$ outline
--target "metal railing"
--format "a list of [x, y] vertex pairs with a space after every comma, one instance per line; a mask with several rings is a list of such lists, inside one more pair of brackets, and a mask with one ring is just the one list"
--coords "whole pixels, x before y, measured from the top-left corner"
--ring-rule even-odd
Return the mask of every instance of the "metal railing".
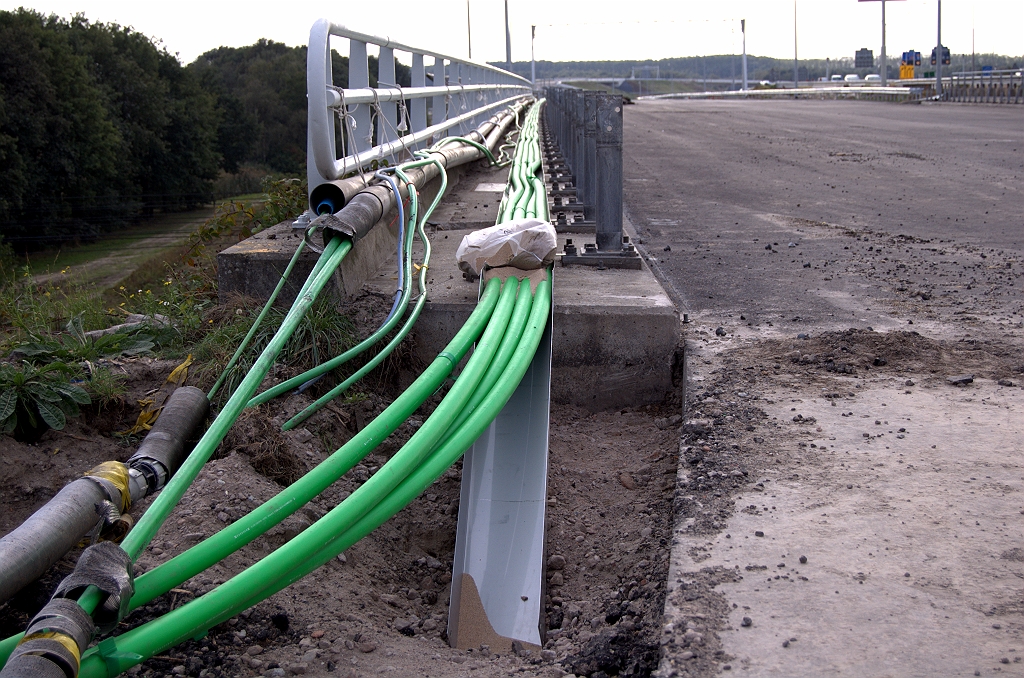
[[943, 99], [956, 102], [979, 103], [1019, 104], [1024, 103], [1024, 73], [1018, 68], [1008, 70], [998, 70], [954, 73], [948, 80], [943, 78]]
[[[492, 112], [533, 91], [527, 79], [494, 67], [395, 42], [389, 38], [366, 34], [320, 19], [311, 27], [307, 59], [308, 130], [307, 171], [310, 191], [322, 184], [364, 169], [374, 161], [393, 163], [453, 131], [457, 133], [473, 129]], [[349, 39], [348, 84], [343, 88], [333, 85], [330, 42], [332, 36]], [[411, 54], [411, 87], [402, 87], [396, 82], [395, 51]], [[370, 88], [368, 44], [379, 47], [377, 88]], [[433, 60], [432, 68], [426, 64], [427, 56]]]
[[814, 87], [761, 89], [730, 91], [682, 93], [675, 93], [638, 97], [638, 100], [685, 99], [717, 99], [804, 98], [839, 98], [872, 99], [887, 101], [915, 101], [921, 99], [924, 89], [920, 87], [880, 87], [859, 85], [854, 87], [839, 86], [829, 87]]

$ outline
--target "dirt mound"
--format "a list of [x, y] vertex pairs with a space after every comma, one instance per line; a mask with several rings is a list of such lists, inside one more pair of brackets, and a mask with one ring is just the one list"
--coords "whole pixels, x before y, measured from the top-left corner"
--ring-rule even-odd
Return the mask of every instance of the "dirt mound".
[[994, 341], [964, 338], [958, 341], [945, 341], [928, 338], [914, 331], [875, 332], [869, 329], [851, 329], [840, 332], [828, 332], [812, 336], [801, 334], [795, 339], [767, 340], [758, 348], [768, 366], [778, 370], [783, 362], [809, 373], [820, 371], [852, 375], [922, 373], [946, 376], [968, 372], [980, 377], [997, 380], [1013, 374], [1016, 356], [1010, 348]]

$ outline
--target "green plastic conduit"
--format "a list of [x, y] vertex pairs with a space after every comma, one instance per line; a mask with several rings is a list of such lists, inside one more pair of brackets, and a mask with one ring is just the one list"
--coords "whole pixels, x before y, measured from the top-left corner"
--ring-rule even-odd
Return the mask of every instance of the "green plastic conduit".
[[343, 502], [291, 541], [204, 596], [136, 630], [139, 647], [125, 648], [120, 638], [109, 638], [96, 648], [96, 652], [105, 657], [98, 668], [119, 672], [127, 668], [118, 666], [122, 658], [128, 660], [130, 666], [166, 648], [203, 633], [222, 615], [232, 616], [246, 607], [251, 598], [261, 599], [273, 594], [267, 590], [290, 572], [299, 568], [332, 537], [349, 529], [410, 475], [430, 453], [454, 415], [460, 411], [479, 384], [508, 326], [519, 285], [519, 280], [512, 279], [505, 283], [490, 321], [460, 377], [432, 414], [401, 449], [376, 473]]
[[[282, 430], [290, 430], [304, 421], [350, 387], [382, 362], [408, 334], [417, 320], [426, 301], [426, 277], [429, 264], [431, 248], [423, 227], [438, 204], [447, 186], [447, 174], [442, 164], [435, 158], [428, 158], [405, 164], [396, 169], [399, 178], [407, 184], [411, 200], [410, 232], [414, 222], [425, 251], [423, 262], [419, 272], [419, 297], [408, 319], [401, 329], [381, 351], [349, 377], [293, 417], [282, 426]], [[418, 191], [403, 170], [410, 170], [428, 164], [437, 165], [442, 179], [442, 185], [429, 208], [418, 222], [416, 218], [418, 208]]]
[[282, 322], [281, 326], [250, 370], [189, 456], [121, 544], [122, 549], [134, 560], [143, 551], [222, 440], [241, 412], [247, 402], [273, 364], [284, 345], [319, 293], [330, 280], [335, 270], [352, 246], [351, 241], [333, 238], [320, 256], [325, 262], [321, 270], [316, 273], [305, 293], [297, 299]]
[[[252, 407], [266, 402], [312, 379], [338, 367], [361, 354], [391, 332], [404, 315], [407, 308], [411, 292], [411, 276], [407, 276], [399, 302], [399, 308], [383, 325], [360, 343], [339, 355], [312, 368], [301, 374], [282, 382], [251, 398], [245, 407]], [[410, 227], [407, 231], [406, 242], [404, 246], [404, 255], [406, 263], [406, 270], [411, 270], [412, 245], [413, 231], [410, 220]]]
[[[350, 387], [387, 358], [411, 330], [418, 318], [426, 301], [426, 278], [431, 252], [430, 242], [422, 228], [438, 205], [447, 187], [447, 174], [442, 164], [436, 158], [428, 158], [423, 160], [407, 163], [395, 169], [399, 178], [407, 184], [411, 199], [409, 231], [411, 235], [414, 224], [417, 233], [424, 246], [424, 258], [419, 273], [419, 296], [415, 305], [404, 325], [381, 351], [341, 383], [285, 423], [281, 429], [288, 430], [294, 428]], [[402, 169], [409, 170], [432, 163], [438, 167], [442, 181], [440, 189], [429, 207], [421, 218], [417, 219], [419, 192]], [[317, 373], [325, 371], [319, 366], [304, 374], [287, 381], [265, 393], [276, 391], [275, 395], [290, 387], [289, 385], [300, 380], [304, 381]], [[411, 258], [407, 269], [412, 269]]]
[[[212, 401], [228, 375], [239, 359], [246, 348], [283, 288], [306, 245], [306, 240], [314, 227], [310, 227], [301, 241], [272, 293], [251, 327], [247, 334], [207, 395], [207, 399]], [[322, 260], [318, 258], [317, 265]]]
[[[147, 546], [225, 435], [262, 379], [267, 373], [289, 337], [319, 293], [331, 278], [338, 265], [351, 248], [351, 241], [334, 238], [327, 246], [321, 256], [324, 265], [310, 274], [304, 294], [297, 299], [283, 321], [281, 327], [271, 340], [245, 378], [185, 461], [120, 545], [133, 562]], [[94, 587], [88, 587], [77, 602], [88, 613], [92, 615], [100, 601], [100, 592]], [[0, 658], [5, 662], [20, 637], [14, 636], [0, 643]]]
[[[257, 538], [303, 506], [363, 459], [430, 397], [450, 374], [480, 336], [496, 306], [501, 283], [493, 278], [488, 284], [470, 317], [432, 364], [389, 407], [322, 463], [277, 495], [221, 531], [138, 578], [135, 583], [136, 589], [130, 605], [133, 610], [151, 601], [223, 559]], [[22, 636], [18, 634], [0, 642], [0, 666], [4, 663]]]
[[471, 316], [447, 346], [424, 372], [377, 417], [328, 458], [280, 493], [221, 531], [136, 579], [136, 590], [131, 602], [132, 610], [147, 603], [228, 556], [282, 521], [320, 493], [363, 459], [430, 397], [450, 374], [484, 330], [498, 300], [501, 281], [494, 280], [486, 288]]
[[[454, 435], [446, 441], [412, 472], [394, 485], [381, 500], [340, 532], [338, 524], [346, 506], [354, 495], [280, 549], [223, 585], [199, 599], [118, 637], [109, 639], [86, 652], [79, 675], [83, 678], [101, 678], [119, 673], [165, 649], [190, 638], [202, 635], [209, 628], [229, 618], [259, 600], [269, 596], [317, 568], [380, 525], [415, 498], [465, 451], [493, 419], [518, 385], [532, 360], [548, 320], [550, 308], [550, 282], [544, 281], [539, 285], [526, 331], [518, 346], [507, 369], [501, 373], [492, 393]], [[305, 547], [312, 547], [287, 559], [288, 552]]]

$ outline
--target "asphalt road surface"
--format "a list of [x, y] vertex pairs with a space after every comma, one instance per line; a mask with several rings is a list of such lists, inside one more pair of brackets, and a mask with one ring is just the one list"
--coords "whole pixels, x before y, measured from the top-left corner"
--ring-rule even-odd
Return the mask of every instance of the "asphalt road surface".
[[[683, 310], [738, 309], [786, 308], [814, 314], [837, 312], [826, 299], [841, 286], [803, 269], [801, 264], [833, 259], [839, 267], [853, 255], [843, 240], [845, 232], [882, 233], [999, 249], [1020, 248], [1024, 231], [1024, 109], [1014, 106], [905, 105], [850, 101], [661, 101], [625, 107], [625, 200], [628, 217], [682, 299]], [[793, 288], [810, 288], [811, 294], [795, 298]], [[764, 249], [771, 244], [780, 254]]]
[[648, 259], [691, 323], [684, 325], [689, 376], [675, 504], [675, 526], [660, 675], [837, 676], [935, 676], [1024, 675], [1024, 297], [1024, 109], [1016, 106], [910, 105], [846, 101], [661, 101], [625, 108], [625, 213]]

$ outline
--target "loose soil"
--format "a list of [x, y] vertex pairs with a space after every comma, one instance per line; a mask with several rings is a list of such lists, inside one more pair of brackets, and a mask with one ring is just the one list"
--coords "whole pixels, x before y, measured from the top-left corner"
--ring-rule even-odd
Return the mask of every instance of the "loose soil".
[[[669, 559], [681, 396], [677, 393], [660, 406], [593, 414], [567, 407], [554, 407], [551, 424], [547, 546], [546, 642], [542, 654], [483, 646], [466, 652], [448, 647], [446, 629], [462, 464], [456, 464], [418, 499], [375, 532], [298, 583], [211, 630], [208, 636], [173, 648], [129, 671], [130, 675], [267, 676], [300, 674], [341, 676], [398, 675], [492, 676], [651, 675], [660, 658], [658, 642]], [[243, 415], [136, 564], [138, 574], [147, 571], [223, 528], [280, 491], [283, 486], [317, 464], [378, 414], [417, 373], [408, 351], [403, 360], [368, 379], [372, 392], [330, 405], [296, 430], [282, 433], [279, 425], [312, 401], [307, 394], [284, 397]], [[132, 423], [138, 408], [127, 405], [73, 420], [63, 432], [48, 431], [35, 446], [0, 439], [0, 534], [12, 530], [64, 485], [102, 460], [127, 460], [137, 443], [114, 436]], [[397, 451], [440, 400], [438, 394], [369, 456], [314, 501], [229, 558], [128, 616], [119, 633], [198, 598], [291, 539], [344, 499]], [[5, 636], [20, 631], [78, 557], [74, 551], [0, 610], [0, 632]], [[141, 358], [111, 362], [129, 378], [129, 404], [160, 385], [174, 366], [173, 362]], [[353, 304], [355, 322], [370, 327], [387, 301], [367, 295]], [[281, 367], [268, 378], [268, 385], [291, 374]], [[131, 509], [137, 518], [150, 502], [144, 501]]]

